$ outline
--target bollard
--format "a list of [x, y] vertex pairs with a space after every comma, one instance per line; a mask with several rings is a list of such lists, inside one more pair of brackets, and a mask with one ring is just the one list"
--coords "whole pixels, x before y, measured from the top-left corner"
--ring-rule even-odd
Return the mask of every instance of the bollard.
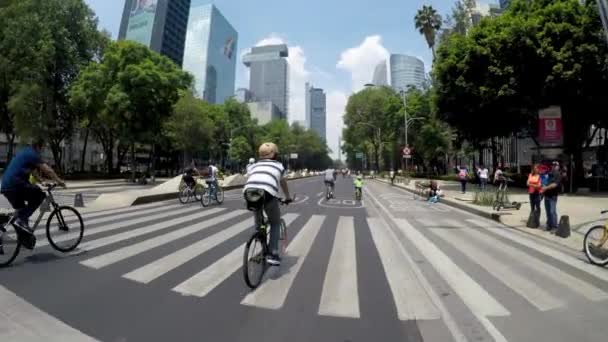
[[560, 237], [565, 238], [569, 237], [571, 233], [569, 218], [570, 217], [566, 215], [562, 215], [564, 216], [561, 216], [558, 228], [555, 234], [555, 235]]
[[78, 193], [75, 195], [74, 202], [74, 207], [84, 207], [84, 203], [82, 193]]

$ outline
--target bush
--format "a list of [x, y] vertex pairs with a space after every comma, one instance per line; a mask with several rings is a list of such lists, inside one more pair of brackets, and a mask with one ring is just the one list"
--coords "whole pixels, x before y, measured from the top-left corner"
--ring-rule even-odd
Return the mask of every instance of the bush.
[[473, 203], [474, 204], [482, 206], [492, 206], [495, 199], [495, 195], [493, 192], [485, 191], [479, 191], [479, 190], [475, 192]]

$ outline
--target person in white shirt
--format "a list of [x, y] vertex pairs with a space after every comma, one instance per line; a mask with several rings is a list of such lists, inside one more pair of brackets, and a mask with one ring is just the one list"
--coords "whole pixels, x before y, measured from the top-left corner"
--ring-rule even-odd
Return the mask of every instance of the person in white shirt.
[[285, 196], [285, 204], [292, 201], [287, 183], [285, 167], [277, 160], [279, 153], [278, 147], [273, 143], [269, 142], [261, 145], [259, 149], [259, 161], [248, 168], [247, 181], [243, 191], [248, 209], [253, 210], [256, 226], [261, 224], [262, 217], [261, 213], [262, 207], [268, 218], [270, 226], [270, 239], [269, 246], [271, 254], [266, 260], [271, 265], [276, 266], [280, 265], [279, 248], [279, 240], [281, 221], [281, 216], [278, 198], [279, 194], [279, 188], [281, 188]]
[[485, 192], [488, 181], [489, 174], [489, 170], [483, 164], [479, 167], [478, 171], [478, 175], [480, 179], [480, 187], [483, 192], [484, 190]]
[[324, 173], [324, 182], [326, 186], [330, 188], [330, 197], [333, 197], [334, 187], [335, 189], [335, 183], [337, 176], [337, 172], [336, 170], [332, 168], [328, 168]]
[[211, 195], [212, 195], [212, 197], [219, 187], [217, 177], [219, 170], [214, 164], [214, 162], [210, 162], [209, 165], [207, 175], [206, 182], [208, 186], [214, 186], [213, 191]]

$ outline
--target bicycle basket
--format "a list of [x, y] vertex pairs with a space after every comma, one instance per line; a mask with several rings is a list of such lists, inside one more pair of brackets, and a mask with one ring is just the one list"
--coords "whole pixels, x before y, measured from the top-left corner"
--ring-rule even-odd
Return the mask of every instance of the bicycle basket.
[[248, 210], [256, 210], [262, 207], [263, 202], [265, 197], [265, 191], [262, 189], [250, 188], [245, 190], [244, 195]]

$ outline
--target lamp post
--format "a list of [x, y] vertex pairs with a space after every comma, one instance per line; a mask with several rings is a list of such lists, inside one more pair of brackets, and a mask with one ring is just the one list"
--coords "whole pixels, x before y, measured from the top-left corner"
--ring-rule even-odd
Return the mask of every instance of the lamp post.
[[[408, 138], [408, 129], [410, 124], [414, 121], [418, 120], [422, 120], [424, 118], [412, 118], [408, 119], [408, 117], [406, 105], [407, 104], [406, 99], [406, 92], [402, 90], [401, 89], [400, 93], [402, 96], [403, 103], [404, 107], [404, 131], [405, 147], [407, 148], [409, 147]], [[404, 154], [404, 160], [405, 158], [404, 164], [405, 168], [404, 173], [407, 180], [407, 163], [408, 157], [407, 159]]]
[[[255, 125], [253, 124], [248, 124], [246, 125], [240, 126], [231, 130], [229, 134], [229, 145], [230, 147], [233, 139], [233, 137], [234, 133], [239, 130], [245, 128], [251, 127], [255, 127]], [[230, 161], [231, 167], [232, 169], [232, 159], [231, 161], [230, 156], [228, 153], [228, 157]]]

